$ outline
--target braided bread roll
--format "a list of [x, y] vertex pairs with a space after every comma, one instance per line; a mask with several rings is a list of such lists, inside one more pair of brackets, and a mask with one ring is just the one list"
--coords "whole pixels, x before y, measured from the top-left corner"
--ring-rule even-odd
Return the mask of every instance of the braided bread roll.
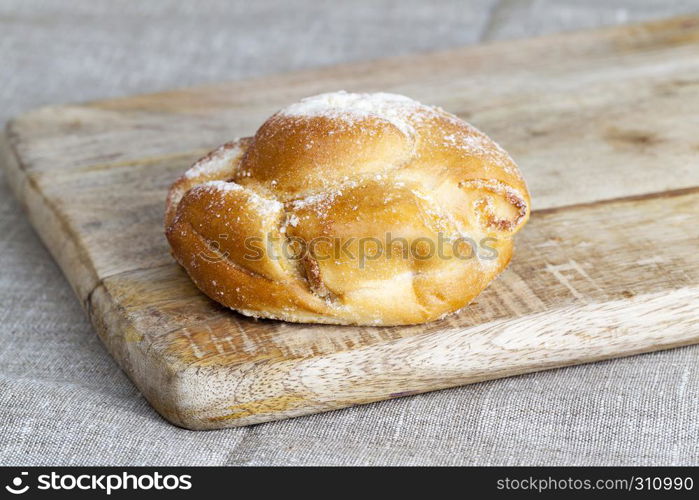
[[245, 315], [299, 322], [368, 325], [396, 325], [428, 322], [466, 306], [509, 264], [513, 249], [512, 237], [528, 220], [531, 201], [524, 181], [511, 157], [478, 129], [439, 108], [426, 106], [404, 96], [389, 94], [356, 94], [341, 92], [309, 97], [280, 111], [266, 121], [253, 137], [230, 142], [195, 163], [169, 190], [165, 222], [166, 232], [173, 254], [199, 289], [211, 298]]

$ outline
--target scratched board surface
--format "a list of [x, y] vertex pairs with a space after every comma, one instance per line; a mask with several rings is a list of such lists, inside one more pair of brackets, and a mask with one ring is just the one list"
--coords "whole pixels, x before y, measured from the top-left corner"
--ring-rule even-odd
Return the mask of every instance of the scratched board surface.
[[[699, 342], [699, 232], [699, 19], [691, 17], [655, 23], [496, 44], [127, 98], [44, 108], [12, 120], [3, 137], [2, 154], [11, 184], [39, 234], [63, 270], [111, 353], [155, 408], [174, 424], [196, 429], [242, 425], [312, 413], [515, 374], [633, 354]], [[252, 320], [222, 308], [201, 294], [171, 258], [161, 227], [167, 186], [199, 156], [232, 137], [250, 135], [270, 113], [301, 96], [341, 89], [356, 91], [393, 91], [444, 107], [478, 126], [502, 144], [520, 164], [533, 195], [534, 211], [530, 222], [516, 239], [516, 254], [510, 268], [465, 310], [444, 320], [412, 327], [339, 327]]]

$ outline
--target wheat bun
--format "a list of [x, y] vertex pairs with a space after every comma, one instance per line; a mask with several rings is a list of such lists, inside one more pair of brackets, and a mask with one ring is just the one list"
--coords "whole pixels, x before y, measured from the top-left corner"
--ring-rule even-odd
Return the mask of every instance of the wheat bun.
[[365, 325], [397, 325], [421, 323], [440, 318], [467, 305], [509, 264], [513, 250], [513, 235], [526, 223], [530, 212], [530, 199], [526, 184], [511, 157], [484, 133], [452, 114], [396, 94], [360, 94], [337, 92], [306, 98], [272, 115], [252, 137], [230, 141], [197, 162], [173, 184], [168, 194], [165, 221], [166, 235], [175, 257], [199, 289], [214, 300], [245, 315], [299, 322]]

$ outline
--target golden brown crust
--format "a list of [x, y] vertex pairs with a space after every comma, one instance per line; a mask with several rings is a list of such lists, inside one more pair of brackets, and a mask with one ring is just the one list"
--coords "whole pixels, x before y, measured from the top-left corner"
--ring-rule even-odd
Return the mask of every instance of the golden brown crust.
[[465, 306], [506, 266], [512, 256], [512, 236], [528, 221], [531, 201], [524, 181], [510, 156], [480, 131], [449, 113], [392, 94], [357, 94], [337, 93], [311, 97], [280, 111], [263, 124], [254, 137], [228, 143], [193, 165], [170, 189], [166, 212], [166, 233], [174, 255], [198, 287], [214, 300], [248, 315], [302, 322], [375, 325], [395, 325], [428, 322]]

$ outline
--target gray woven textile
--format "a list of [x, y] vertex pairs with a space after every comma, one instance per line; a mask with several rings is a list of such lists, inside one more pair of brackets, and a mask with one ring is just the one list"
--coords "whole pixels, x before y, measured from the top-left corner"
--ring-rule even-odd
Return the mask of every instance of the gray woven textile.
[[[29, 224], [0, 173], [0, 464], [13, 465], [376, 464], [575, 465], [699, 465], [699, 346], [522, 376], [290, 420], [224, 431], [194, 432], [176, 428], [159, 418], [102, 347], [68, 285]], [[231, 79], [327, 64], [458, 46], [485, 40], [522, 37], [570, 29], [613, 24], [699, 11], [699, 1], [635, 0], [556, 1], [456, 1], [260, 2], [216, 0], [195, 2], [59, 1], [0, 0], [0, 121], [39, 105], [161, 90], [177, 86]]]

